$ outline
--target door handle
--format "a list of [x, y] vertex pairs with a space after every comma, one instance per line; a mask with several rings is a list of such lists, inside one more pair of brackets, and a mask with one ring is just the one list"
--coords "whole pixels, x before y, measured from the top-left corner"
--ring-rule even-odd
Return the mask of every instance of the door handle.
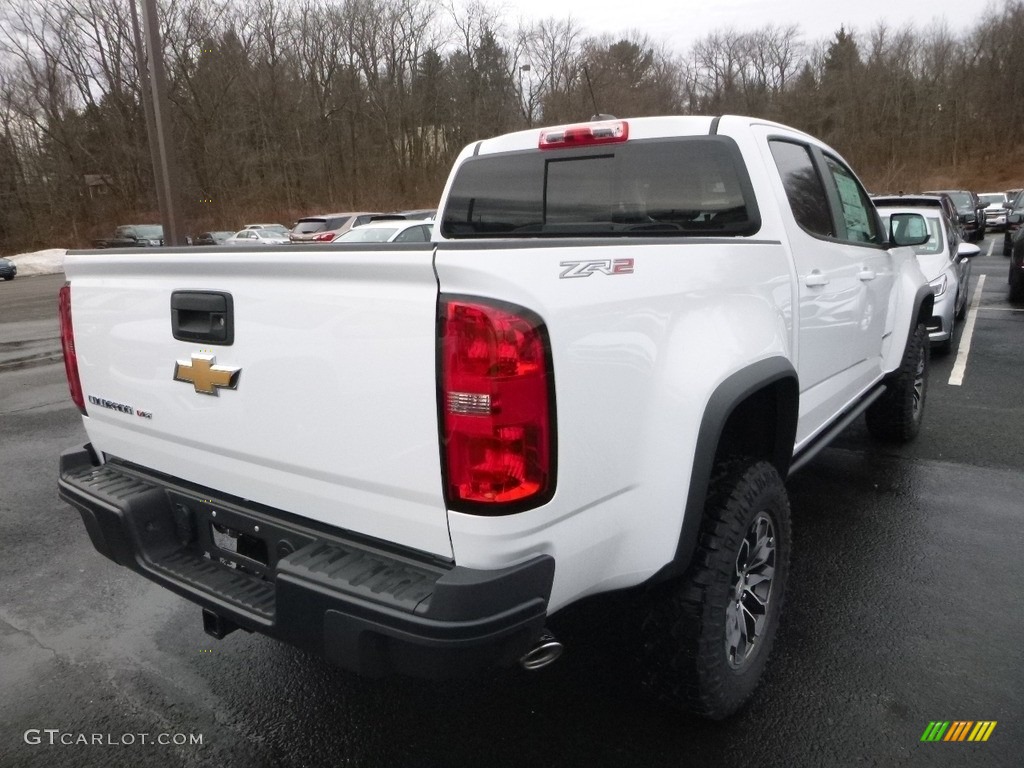
[[864, 269], [858, 273], [858, 278], [862, 281], [869, 281], [875, 279], [877, 275], [875, 271], [868, 269]]
[[818, 270], [813, 270], [805, 279], [805, 285], [809, 287], [815, 287], [824, 286], [829, 283], [829, 279]]

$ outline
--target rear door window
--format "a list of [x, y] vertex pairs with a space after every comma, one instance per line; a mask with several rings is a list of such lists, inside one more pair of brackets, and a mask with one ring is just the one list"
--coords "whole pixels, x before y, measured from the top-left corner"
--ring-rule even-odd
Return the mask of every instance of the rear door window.
[[811, 234], [823, 237], [833, 237], [835, 233], [827, 195], [821, 179], [815, 167], [808, 149], [805, 145], [787, 141], [772, 140], [769, 145], [782, 180], [793, 215], [799, 225]]

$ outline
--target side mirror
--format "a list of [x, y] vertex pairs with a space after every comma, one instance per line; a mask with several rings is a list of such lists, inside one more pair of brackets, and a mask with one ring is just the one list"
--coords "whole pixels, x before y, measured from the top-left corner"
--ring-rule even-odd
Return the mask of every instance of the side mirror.
[[925, 244], [930, 238], [929, 230], [923, 215], [915, 213], [893, 213], [889, 220], [889, 243], [894, 246], [915, 246]]
[[1010, 213], [1007, 219], [1008, 223], [1017, 225], [1021, 224], [1024, 219], [1024, 214], [1018, 213]]
[[962, 258], [966, 257], [968, 258], [976, 256], [980, 254], [980, 249], [977, 245], [969, 243], [962, 242], [958, 245], [957, 252], [957, 257]]

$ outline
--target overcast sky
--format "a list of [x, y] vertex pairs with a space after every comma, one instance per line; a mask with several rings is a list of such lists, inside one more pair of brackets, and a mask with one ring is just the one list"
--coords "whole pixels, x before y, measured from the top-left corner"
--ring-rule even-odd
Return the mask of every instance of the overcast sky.
[[955, 35], [978, 24], [986, 12], [993, 13], [1004, 4], [986, 0], [846, 0], [687, 0], [598, 0], [557, 3], [546, 0], [495, 0], [494, 5], [504, 8], [510, 17], [538, 20], [551, 17], [562, 19], [571, 16], [591, 35], [606, 33], [623, 34], [631, 28], [648, 34], [654, 42], [665, 42], [678, 53], [683, 53], [697, 40], [711, 32], [731, 27], [737, 31], [748, 31], [772, 24], [777, 26], [800, 25], [807, 43], [830, 37], [841, 25], [866, 32], [882, 19], [895, 28], [912, 23], [919, 29], [929, 27], [935, 21], [944, 18]]

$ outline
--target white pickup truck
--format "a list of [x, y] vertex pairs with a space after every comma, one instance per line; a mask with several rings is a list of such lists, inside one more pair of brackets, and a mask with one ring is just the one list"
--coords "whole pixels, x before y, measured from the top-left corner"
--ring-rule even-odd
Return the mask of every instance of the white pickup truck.
[[60, 305], [66, 368], [73, 399], [82, 413], [90, 444], [61, 455], [60, 494], [78, 509], [99, 552], [203, 607], [204, 627], [218, 638], [239, 627], [291, 642], [359, 672], [444, 676], [495, 664], [546, 665], [562, 650], [546, 629], [549, 616], [588, 595], [632, 588], [645, 612], [637, 645], [653, 690], [709, 718], [724, 718], [742, 705], [758, 682], [778, 625], [792, 542], [784, 479], [862, 412], [874, 436], [902, 442], [917, 434], [925, 401], [932, 294], [912, 252], [916, 213], [894, 215], [886, 232], [862, 186], [837, 153], [808, 135], [763, 120], [726, 116], [608, 120], [516, 133], [473, 143], [461, 153], [446, 185], [431, 243], [286, 246], [247, 253], [219, 247], [69, 253]]

